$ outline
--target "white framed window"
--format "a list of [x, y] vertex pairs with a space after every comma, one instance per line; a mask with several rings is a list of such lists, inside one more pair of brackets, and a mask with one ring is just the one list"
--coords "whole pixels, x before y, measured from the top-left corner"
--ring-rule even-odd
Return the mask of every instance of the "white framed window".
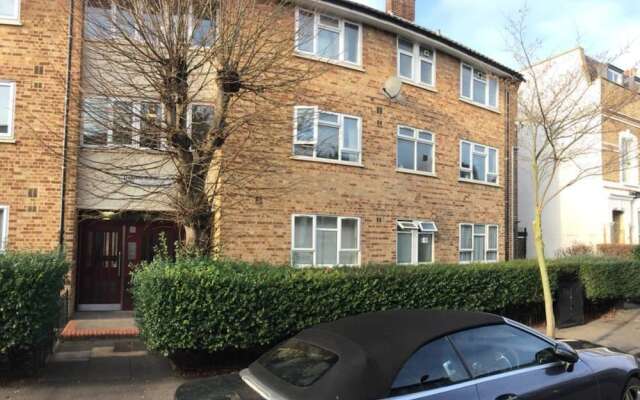
[[435, 85], [435, 76], [436, 54], [434, 49], [408, 40], [398, 36], [397, 41], [397, 69], [399, 77], [419, 84], [434, 87]]
[[292, 249], [291, 262], [293, 266], [334, 266], [338, 265], [353, 266], [360, 265], [360, 219], [355, 217], [344, 217], [317, 215], [292, 215]]
[[354, 22], [345, 20], [328, 14], [319, 13], [297, 7], [296, 12], [296, 29], [295, 40], [296, 52], [316, 56], [320, 58], [357, 65], [362, 65], [362, 25]]
[[620, 85], [623, 85], [624, 81], [624, 76], [622, 72], [617, 70], [610, 66], [607, 69], [607, 78], [608, 80]]
[[639, 177], [638, 170], [640, 167], [638, 163], [638, 142], [636, 137], [629, 131], [624, 131], [619, 134], [619, 155], [620, 181], [625, 184], [638, 185], [639, 181]]
[[0, 205], [0, 253], [5, 251], [7, 247], [8, 241], [8, 234], [9, 212], [9, 207], [5, 205]]
[[498, 225], [488, 224], [475, 224], [463, 223], [459, 225], [460, 238], [459, 245], [459, 259], [461, 263], [478, 262], [498, 262], [498, 234], [499, 230]]
[[[140, 39], [136, 20], [127, 9], [118, 6], [111, 0], [87, 0], [85, 14], [85, 38], [90, 39], [97, 40], [114, 38], [120, 36], [125, 35], [130, 38]], [[212, 45], [215, 37], [216, 24], [216, 20], [201, 18], [197, 20], [194, 16], [203, 14], [192, 9], [199, 4], [196, 2], [190, 7], [191, 12], [188, 16], [188, 22], [187, 32], [189, 39], [194, 46], [208, 47]], [[154, 17], [147, 16], [147, 21], [152, 24], [157, 22]]]
[[437, 228], [434, 222], [430, 221], [397, 220], [396, 225], [396, 260], [398, 264], [415, 264], [432, 263], [434, 260], [434, 239]]
[[14, 82], [0, 81], [0, 139], [12, 139], [14, 135], [15, 105], [16, 84]]
[[360, 117], [320, 110], [313, 106], [295, 106], [294, 111], [294, 123], [293, 154], [296, 156], [358, 164], [361, 162], [361, 135], [362, 125]]
[[498, 150], [495, 148], [463, 140], [460, 143], [460, 179], [465, 180], [498, 185]]
[[21, 0], [0, 0], [0, 24], [5, 23], [15, 23], [19, 22], [20, 18], [20, 6]]
[[[163, 135], [163, 107], [159, 102], [151, 100], [144, 101], [124, 99], [114, 100], [98, 97], [84, 99], [83, 104], [83, 126], [82, 145], [87, 147], [94, 146], [127, 146], [151, 149], [163, 149], [166, 144]], [[213, 115], [213, 106], [205, 104], [192, 104], [187, 113], [187, 125], [194, 141], [205, 135], [211, 126]]]
[[486, 72], [477, 69], [467, 64], [461, 63], [461, 81], [460, 88], [461, 98], [468, 100], [481, 105], [496, 109], [498, 108], [499, 84], [497, 78], [488, 76]]
[[432, 174], [435, 172], [435, 143], [433, 133], [425, 130], [420, 130], [405, 126], [398, 126], [397, 137], [397, 168], [400, 170], [414, 171]]

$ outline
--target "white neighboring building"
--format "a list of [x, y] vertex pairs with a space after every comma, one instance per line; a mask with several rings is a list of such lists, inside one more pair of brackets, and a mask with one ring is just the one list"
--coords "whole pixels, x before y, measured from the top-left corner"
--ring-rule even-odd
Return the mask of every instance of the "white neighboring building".
[[[579, 168], [598, 168], [599, 172], [583, 179], [563, 190], [544, 207], [542, 223], [546, 257], [555, 257], [560, 250], [576, 244], [596, 245], [605, 243], [640, 244], [640, 189], [638, 155], [638, 139], [640, 135], [640, 103], [634, 103], [621, 111], [598, 116], [598, 132], [584, 139], [581, 148], [590, 149], [577, 160], [577, 166], [564, 166], [552, 182], [556, 188], [574, 179]], [[637, 92], [640, 82], [634, 71], [624, 71], [610, 64], [602, 64], [585, 55], [583, 48], [576, 48], [537, 64], [535, 68], [543, 68], [543, 75], [552, 77], [581, 70], [585, 90], [580, 90], [580, 103], [585, 104], [592, 102], [601, 102], [603, 94], [615, 90], [632, 90]], [[525, 135], [519, 134], [518, 165], [518, 213], [520, 230], [526, 229], [528, 233], [526, 250], [528, 259], [536, 257], [533, 243], [532, 224], [534, 216], [534, 197], [528, 144]], [[526, 91], [531, 82], [521, 84], [520, 91]], [[552, 79], [541, 84], [553, 85]]]

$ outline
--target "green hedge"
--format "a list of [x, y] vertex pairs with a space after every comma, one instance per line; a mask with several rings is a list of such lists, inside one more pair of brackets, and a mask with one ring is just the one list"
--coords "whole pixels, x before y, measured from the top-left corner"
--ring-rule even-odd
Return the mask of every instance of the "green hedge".
[[28, 350], [41, 345], [53, 335], [58, 320], [60, 295], [64, 282], [64, 277], [69, 268], [68, 263], [63, 259], [53, 254], [46, 254], [8, 253], [0, 255], [0, 355], [23, 350]]
[[590, 263], [585, 263], [581, 265], [579, 273], [580, 279], [584, 286], [587, 299], [593, 302], [618, 301], [621, 300], [640, 300], [640, 262], [620, 259], [621, 260], [602, 260]]
[[[371, 266], [362, 268], [300, 269], [226, 262], [192, 261], [169, 264], [158, 262], [143, 266], [136, 271], [133, 278], [133, 291], [136, 313], [142, 336], [149, 348], [167, 354], [187, 350], [214, 352], [230, 349], [237, 350], [248, 350], [271, 344], [308, 326], [353, 314], [395, 308], [440, 308], [478, 310], [502, 312], [515, 307], [530, 307], [542, 302], [539, 275], [536, 265], [528, 261], [511, 264], [403, 266]], [[554, 288], [561, 268], [551, 271]], [[563, 267], [562, 274], [576, 272], [568, 265]]]

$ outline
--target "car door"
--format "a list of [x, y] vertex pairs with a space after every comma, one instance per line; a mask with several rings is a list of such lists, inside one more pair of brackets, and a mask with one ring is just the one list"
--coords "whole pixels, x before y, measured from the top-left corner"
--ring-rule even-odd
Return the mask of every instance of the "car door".
[[478, 397], [482, 400], [600, 400], [599, 389], [596, 381], [592, 376], [589, 368], [582, 360], [570, 366], [557, 360], [553, 352], [553, 343], [531, 333], [508, 324], [499, 324], [467, 330], [450, 335], [451, 342], [460, 355], [464, 363], [477, 385]]
[[394, 380], [390, 393], [389, 399], [406, 400], [478, 400], [475, 384], [471, 381], [471, 377], [453, 348], [448, 338], [444, 337], [431, 342], [423, 346], [408, 359]]

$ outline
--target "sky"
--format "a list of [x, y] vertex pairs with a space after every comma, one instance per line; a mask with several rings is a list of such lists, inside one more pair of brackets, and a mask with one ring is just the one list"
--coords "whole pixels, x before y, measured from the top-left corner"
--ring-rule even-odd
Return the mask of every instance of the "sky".
[[[539, 57], [545, 58], [581, 45], [588, 55], [616, 59], [612, 62], [623, 69], [640, 65], [640, 0], [531, 0], [526, 3], [529, 9], [528, 24], [530, 37], [540, 40], [542, 44]], [[519, 0], [416, 0], [416, 23], [457, 41], [482, 53], [510, 67], [519, 68], [507, 48], [504, 31], [507, 19], [510, 15], [514, 15], [526, 2]], [[385, 6], [385, 0], [353, 0], [382, 10]]]

